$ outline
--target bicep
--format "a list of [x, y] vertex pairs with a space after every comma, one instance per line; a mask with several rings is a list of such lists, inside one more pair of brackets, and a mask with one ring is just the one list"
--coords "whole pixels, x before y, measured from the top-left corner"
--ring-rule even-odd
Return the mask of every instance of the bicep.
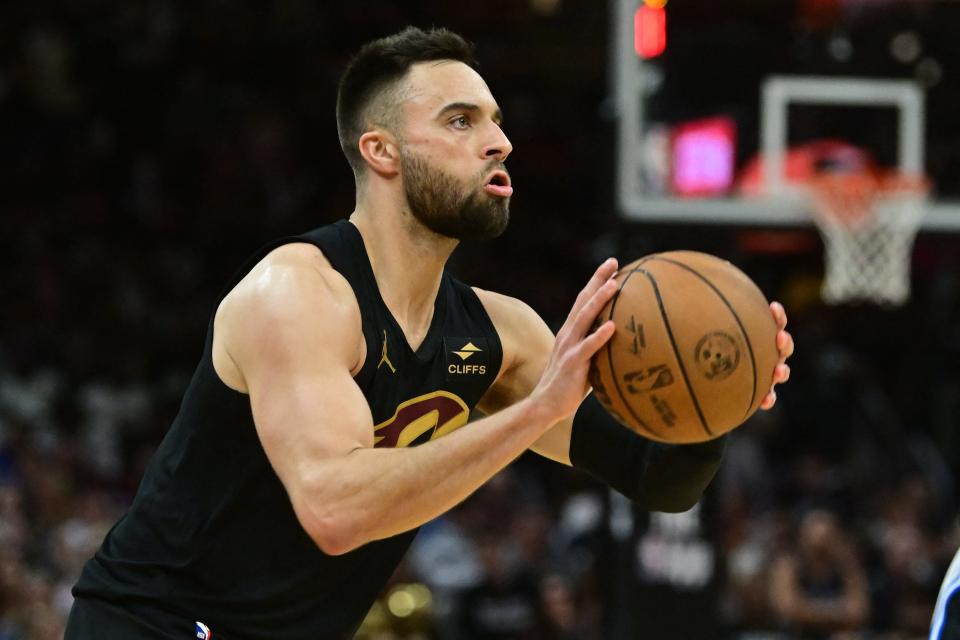
[[249, 291], [240, 291], [228, 307], [229, 321], [228, 348], [245, 380], [257, 433], [268, 459], [288, 492], [295, 507], [317, 466], [330, 459], [345, 456], [355, 449], [373, 446], [372, 418], [363, 394], [352, 378], [351, 369], [362, 340], [358, 311], [342, 298], [348, 292], [332, 287], [310, 270], [287, 272], [268, 275]]
[[320, 462], [324, 459], [346, 455], [356, 448], [373, 447], [372, 418], [363, 394], [346, 370], [324, 370], [298, 371], [293, 368], [250, 384], [250, 403], [257, 432], [268, 458], [290, 493], [297, 489], [298, 481], [310, 471], [303, 466]]

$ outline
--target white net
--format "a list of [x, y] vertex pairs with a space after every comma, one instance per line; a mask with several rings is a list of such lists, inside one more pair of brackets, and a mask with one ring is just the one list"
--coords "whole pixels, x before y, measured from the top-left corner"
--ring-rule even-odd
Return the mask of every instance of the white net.
[[827, 175], [810, 183], [813, 188], [815, 220], [825, 244], [825, 278], [821, 293], [825, 302], [832, 304], [855, 301], [864, 301], [879, 304], [900, 305], [908, 300], [910, 293], [910, 267], [914, 240], [925, 212], [929, 185], [925, 179], [900, 176], [878, 177], [868, 174], [852, 175]]

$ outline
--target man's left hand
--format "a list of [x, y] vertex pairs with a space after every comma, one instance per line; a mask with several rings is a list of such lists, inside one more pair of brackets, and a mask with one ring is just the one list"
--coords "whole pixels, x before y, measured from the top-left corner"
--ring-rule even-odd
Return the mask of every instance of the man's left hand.
[[787, 323], [787, 317], [784, 307], [778, 302], [774, 302], [769, 305], [778, 328], [776, 342], [780, 357], [778, 364], [776, 365], [771, 390], [764, 398], [760, 405], [761, 409], [768, 410], [772, 408], [776, 402], [777, 396], [774, 388], [778, 384], [786, 382], [790, 376], [790, 368], [785, 361], [794, 353], [794, 342], [790, 333], [785, 330]]

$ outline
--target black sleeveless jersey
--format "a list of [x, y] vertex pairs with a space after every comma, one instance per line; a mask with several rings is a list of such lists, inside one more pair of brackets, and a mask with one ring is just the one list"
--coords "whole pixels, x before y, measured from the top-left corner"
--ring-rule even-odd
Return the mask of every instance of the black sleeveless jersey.
[[[373, 542], [341, 556], [324, 555], [301, 527], [281, 482], [268, 461], [256, 434], [248, 397], [225, 386], [214, 371], [211, 354], [213, 323], [211, 318], [202, 357], [182, 401], [180, 411], [153, 458], [130, 509], [112, 529], [93, 559], [87, 563], [73, 594], [121, 605], [163, 638], [239, 638], [307, 640], [351, 637], [411, 542], [416, 531]], [[320, 248], [334, 268], [351, 283], [360, 309], [367, 356], [356, 378], [374, 417], [375, 447], [415, 446], [464, 426], [473, 407], [492, 383], [502, 363], [501, 342], [476, 293], [444, 272], [431, 325], [421, 346], [414, 352], [381, 298], [360, 233], [350, 222], [343, 220], [303, 235], [275, 241], [255, 254], [227, 286], [227, 292], [269, 251], [287, 242], [309, 242]], [[316, 424], [316, 429], [336, 429], [336, 424]]]

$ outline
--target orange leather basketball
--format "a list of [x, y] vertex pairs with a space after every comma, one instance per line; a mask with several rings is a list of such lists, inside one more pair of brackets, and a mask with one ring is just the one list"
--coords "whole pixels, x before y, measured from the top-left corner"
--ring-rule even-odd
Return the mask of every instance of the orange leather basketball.
[[622, 268], [616, 278], [620, 285], [617, 293], [600, 314], [597, 323], [611, 319], [617, 324], [614, 336], [593, 358], [589, 379], [599, 400], [620, 422], [648, 438], [669, 443], [695, 443], [718, 437], [746, 421], [756, 410], [770, 388], [779, 356], [776, 344], [777, 328], [765, 297], [751, 279], [731, 263], [711, 255], [688, 251], [674, 251], [646, 256]]

